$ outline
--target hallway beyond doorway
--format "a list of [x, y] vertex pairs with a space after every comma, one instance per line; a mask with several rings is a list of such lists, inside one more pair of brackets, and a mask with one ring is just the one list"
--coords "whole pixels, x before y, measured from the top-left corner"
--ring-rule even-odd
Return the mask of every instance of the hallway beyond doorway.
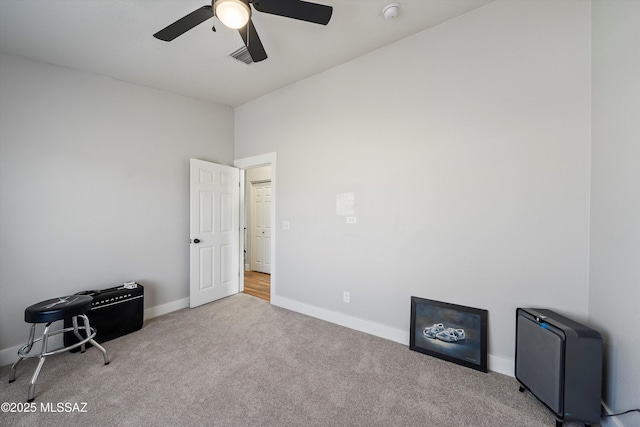
[[244, 288], [243, 293], [251, 295], [265, 300], [270, 302], [270, 274], [262, 273], [254, 271], [244, 271]]

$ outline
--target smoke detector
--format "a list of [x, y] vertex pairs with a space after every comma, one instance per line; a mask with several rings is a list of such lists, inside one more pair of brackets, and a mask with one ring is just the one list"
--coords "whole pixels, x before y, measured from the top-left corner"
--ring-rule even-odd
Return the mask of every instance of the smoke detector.
[[392, 19], [396, 17], [398, 15], [399, 11], [400, 4], [396, 2], [394, 2], [386, 5], [382, 10], [382, 14], [385, 19]]

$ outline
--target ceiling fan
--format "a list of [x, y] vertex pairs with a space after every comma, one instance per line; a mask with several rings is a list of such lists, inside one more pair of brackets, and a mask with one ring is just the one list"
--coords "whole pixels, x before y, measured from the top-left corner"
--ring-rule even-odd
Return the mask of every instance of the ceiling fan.
[[[261, 12], [291, 18], [308, 22], [325, 25], [330, 21], [333, 7], [299, 0], [213, 0], [211, 5], [205, 5], [171, 24], [154, 34], [155, 38], [169, 42], [205, 21], [215, 16], [227, 27], [238, 30], [253, 61], [258, 62], [268, 58], [266, 53], [251, 19], [252, 10], [249, 4], [253, 4], [253, 9]], [[216, 31], [214, 26], [212, 31]]]

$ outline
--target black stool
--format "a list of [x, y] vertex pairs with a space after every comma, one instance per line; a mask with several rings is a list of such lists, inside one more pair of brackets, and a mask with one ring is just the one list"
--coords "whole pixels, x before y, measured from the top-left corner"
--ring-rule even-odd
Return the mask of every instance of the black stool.
[[[84, 295], [74, 295], [66, 297], [56, 298], [40, 302], [25, 309], [25, 321], [32, 324], [28, 342], [18, 352], [19, 359], [11, 366], [9, 383], [15, 382], [16, 368], [22, 360], [37, 356], [40, 360], [31, 380], [28, 395], [28, 402], [34, 401], [35, 384], [46, 357], [55, 354], [70, 350], [77, 347], [81, 347], [81, 351], [85, 353], [85, 344], [89, 342], [103, 353], [104, 365], [109, 364], [108, 354], [104, 348], [94, 341], [96, 330], [90, 326], [88, 317], [84, 314], [91, 309], [92, 297]], [[80, 342], [52, 351], [48, 351], [48, 340], [50, 336], [72, 331]], [[72, 318], [73, 326], [55, 331], [49, 332], [50, 325], [58, 320], [62, 320]], [[35, 339], [35, 329], [37, 323], [46, 323], [42, 337]], [[39, 354], [29, 355], [34, 343], [42, 340], [42, 347]], [[82, 318], [84, 326], [78, 326], [78, 317]], [[80, 330], [85, 332], [85, 338], [80, 334]]]

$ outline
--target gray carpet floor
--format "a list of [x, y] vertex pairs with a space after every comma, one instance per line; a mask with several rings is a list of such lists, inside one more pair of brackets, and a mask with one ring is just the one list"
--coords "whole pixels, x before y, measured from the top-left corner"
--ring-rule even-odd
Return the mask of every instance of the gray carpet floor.
[[[273, 306], [267, 302], [242, 293], [193, 309], [184, 309], [149, 320], [140, 331], [105, 343], [112, 362], [104, 367], [101, 354], [93, 347], [85, 353], [64, 353], [47, 358], [36, 386], [35, 413], [0, 413], [0, 426], [196, 426], [510, 426], [531, 427], [556, 426], [553, 415], [529, 393], [519, 393], [516, 379], [496, 373], [484, 373], [412, 351], [405, 346]], [[9, 366], [0, 368], [0, 402], [26, 402], [28, 385], [37, 361], [32, 359], [21, 363], [15, 383], [8, 384]], [[29, 329], [25, 323], [25, 340]]]

